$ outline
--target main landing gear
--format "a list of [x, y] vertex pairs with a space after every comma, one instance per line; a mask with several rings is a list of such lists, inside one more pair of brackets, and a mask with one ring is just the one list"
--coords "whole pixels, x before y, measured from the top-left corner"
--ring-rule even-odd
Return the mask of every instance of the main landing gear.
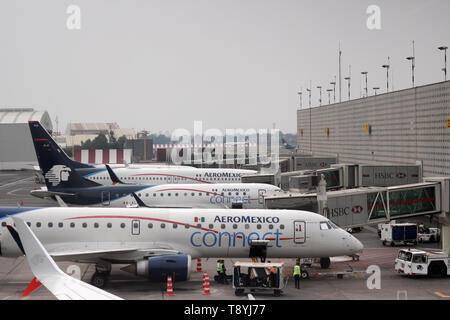
[[97, 264], [96, 266], [96, 270], [92, 277], [91, 278], [91, 284], [99, 288], [104, 288], [106, 285], [108, 281], [111, 271], [111, 264]]

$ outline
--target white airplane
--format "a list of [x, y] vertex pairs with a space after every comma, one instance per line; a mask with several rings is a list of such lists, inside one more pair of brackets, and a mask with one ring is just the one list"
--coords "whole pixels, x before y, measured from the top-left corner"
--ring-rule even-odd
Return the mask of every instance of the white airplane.
[[[99, 205], [114, 207], [123, 207], [138, 206], [166, 208], [239, 208], [252, 209], [264, 209], [264, 196], [284, 191], [280, 188], [269, 184], [253, 183], [240, 184], [191, 184], [163, 185], [151, 186], [140, 190], [134, 194], [127, 194], [123, 197], [118, 197], [113, 200], [105, 200]], [[108, 199], [111, 198], [104, 196]]]
[[[32, 288], [26, 289], [30, 292], [38, 287], [42, 284], [59, 300], [122, 300], [121, 298], [89, 284], [68, 275], [61, 270], [47, 252], [43, 246], [27, 224], [19, 218], [12, 216], [18, 235], [18, 245], [21, 246], [31, 269], [35, 277], [32, 282]], [[15, 231], [11, 231], [13, 235]]]
[[[125, 167], [115, 168], [114, 171], [121, 180], [126, 183], [150, 185], [182, 183], [241, 183], [241, 175], [258, 173], [254, 170], [236, 169], [199, 168], [179, 166], [171, 167], [172, 166], [163, 167], [159, 166], [153, 167], [138, 167]], [[103, 185], [111, 185], [112, 182], [104, 165], [90, 165], [74, 161], [69, 158], [40, 123], [36, 121], [29, 121], [29, 126], [38, 159], [44, 156], [53, 160], [54, 165], [63, 168], [72, 168], [78, 172], [82, 177]], [[45, 177], [50, 168], [47, 168], [40, 162], [40, 167]], [[50, 152], [43, 155], [41, 147], [44, 143]]]
[[241, 209], [165, 209], [131, 208], [125, 210], [117, 208], [77, 208], [69, 207], [41, 208], [9, 207], [0, 209], [0, 256], [14, 258], [22, 255], [22, 251], [5, 227], [12, 224], [11, 216], [18, 216], [29, 225], [48, 252], [56, 260], [71, 261], [96, 264], [96, 271], [90, 282], [99, 287], [104, 286], [110, 273], [112, 264], [130, 264], [122, 270], [148, 277], [151, 281], [164, 281], [167, 274], [174, 274], [175, 282], [189, 279], [192, 259], [214, 257], [249, 258], [255, 240], [264, 241], [267, 246], [265, 257], [270, 258], [328, 258], [333, 256], [352, 255], [362, 250], [363, 246], [355, 237], [335, 225], [328, 219], [320, 215], [305, 211], [285, 210]]
[[[212, 184], [219, 183], [241, 183], [241, 175], [256, 174], [258, 171], [241, 169], [191, 168], [165, 168], [161, 167], [157, 168], [148, 168], [115, 168], [114, 172], [123, 182], [131, 184], [155, 185], [162, 184], [181, 184], [204, 183]], [[105, 185], [112, 185], [113, 183], [106, 169], [106, 168], [91, 173], [82, 175], [86, 179]]]

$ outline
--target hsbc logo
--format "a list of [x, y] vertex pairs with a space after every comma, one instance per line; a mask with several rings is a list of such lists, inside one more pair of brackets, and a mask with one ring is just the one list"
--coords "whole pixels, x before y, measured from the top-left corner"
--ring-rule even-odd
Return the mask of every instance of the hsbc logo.
[[320, 165], [322, 167], [326, 167], [327, 165], [327, 163], [323, 162], [321, 162]]
[[56, 186], [60, 184], [63, 181], [68, 181], [70, 174], [71, 169], [63, 165], [55, 165], [45, 174], [45, 178], [53, 185], [51, 186]]
[[324, 208], [324, 212], [326, 213], [327, 217], [338, 217], [347, 216], [351, 213], [354, 214], [358, 214], [362, 213], [364, 209], [361, 205], [356, 205], [350, 209], [350, 207], [336, 208]]
[[352, 213], [355, 214], [359, 214], [363, 211], [363, 207], [359, 205], [357, 205], [352, 208]]
[[406, 175], [407, 174], [403, 173], [400, 172], [396, 174], [396, 177], [400, 179], [402, 179], [406, 177]]

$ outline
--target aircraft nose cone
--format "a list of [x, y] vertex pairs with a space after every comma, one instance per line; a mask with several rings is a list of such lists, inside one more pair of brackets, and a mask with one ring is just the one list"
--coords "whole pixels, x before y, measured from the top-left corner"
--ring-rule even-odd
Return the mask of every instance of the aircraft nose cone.
[[364, 248], [363, 244], [357, 239], [354, 236], [353, 239], [353, 248], [355, 252], [359, 252], [363, 250]]

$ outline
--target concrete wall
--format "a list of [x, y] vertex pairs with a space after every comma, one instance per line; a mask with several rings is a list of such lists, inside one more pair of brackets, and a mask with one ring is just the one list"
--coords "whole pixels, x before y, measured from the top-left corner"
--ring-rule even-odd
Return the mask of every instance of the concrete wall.
[[423, 162], [423, 176], [450, 176], [450, 130], [447, 123], [450, 116], [450, 80], [430, 85], [418, 87], [346, 102], [307, 109], [297, 110], [298, 143], [302, 152], [311, 152], [316, 156], [337, 156], [339, 162], [374, 164], [415, 164], [417, 160]]

